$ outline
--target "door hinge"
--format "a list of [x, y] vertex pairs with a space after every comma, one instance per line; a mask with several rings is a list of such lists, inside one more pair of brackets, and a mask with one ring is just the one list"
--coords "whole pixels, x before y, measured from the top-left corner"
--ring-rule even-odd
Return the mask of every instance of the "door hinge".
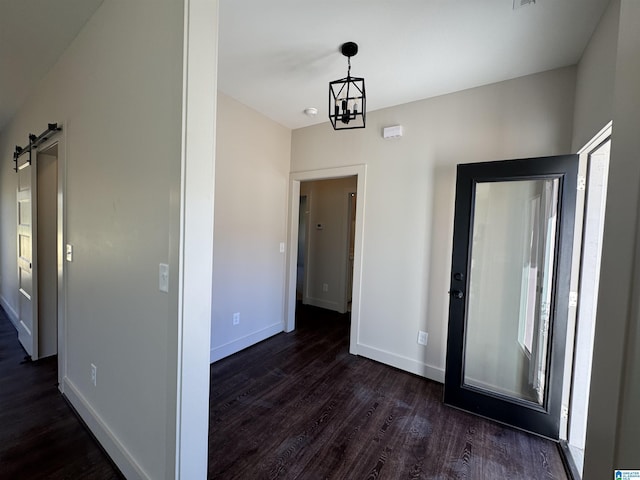
[[586, 189], [586, 177], [581, 175], [579, 175], [577, 179], [577, 190], [580, 191], [585, 191]]
[[578, 293], [576, 292], [570, 292], [569, 299], [569, 307], [576, 307], [578, 303]]

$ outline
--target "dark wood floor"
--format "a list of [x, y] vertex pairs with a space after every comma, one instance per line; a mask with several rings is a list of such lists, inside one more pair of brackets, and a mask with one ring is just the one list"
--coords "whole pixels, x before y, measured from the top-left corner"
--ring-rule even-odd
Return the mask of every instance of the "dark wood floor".
[[279, 335], [212, 365], [209, 452], [209, 479], [493, 479], [566, 479], [561, 458], [554, 443], [442, 405], [442, 385], [348, 353], [349, 317], [306, 306], [295, 333]]
[[[348, 317], [312, 308], [305, 308], [295, 333], [280, 335], [211, 365], [211, 405], [209, 451], [209, 478], [214, 479], [482, 479], [567, 479], [554, 443], [448, 408], [441, 403], [442, 385], [348, 354]], [[56, 389], [56, 358], [26, 364], [13, 327], [0, 308], [0, 479], [118, 479], [122, 477]]]
[[22, 480], [49, 479], [117, 479], [123, 478], [57, 390], [57, 358], [53, 357], [35, 362], [24, 362], [25, 351], [19, 345], [16, 331], [7, 318], [5, 313], [0, 307], [0, 479]]

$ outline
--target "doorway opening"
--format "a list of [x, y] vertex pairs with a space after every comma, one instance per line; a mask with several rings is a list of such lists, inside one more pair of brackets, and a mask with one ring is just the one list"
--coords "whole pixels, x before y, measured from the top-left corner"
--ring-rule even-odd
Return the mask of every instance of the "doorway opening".
[[347, 313], [351, 296], [353, 272], [350, 258], [351, 242], [351, 224], [355, 222], [355, 196], [357, 192], [357, 177], [352, 176], [339, 178], [308, 181], [300, 182], [300, 207], [298, 229], [297, 297], [303, 305], [310, 305], [341, 313]]
[[59, 248], [57, 223], [58, 215], [58, 142], [37, 152], [37, 190], [36, 194], [37, 208], [37, 271], [38, 345], [38, 358], [49, 357], [58, 354], [58, 262], [57, 253]]
[[[291, 174], [290, 188], [289, 251], [287, 261], [286, 317], [285, 331], [289, 332], [295, 329], [295, 316], [297, 299], [304, 304], [344, 313], [351, 307], [350, 353], [357, 354], [360, 313], [364, 200], [366, 166], [362, 165], [295, 173]], [[303, 254], [299, 255], [299, 248], [303, 248]]]
[[[32, 319], [32, 334], [29, 339], [29, 344], [25, 347], [25, 340], [21, 342], [33, 360], [57, 356], [57, 367], [58, 389], [64, 394], [64, 380], [66, 376], [65, 333], [65, 294], [63, 246], [65, 241], [64, 226], [65, 158], [64, 137], [58, 134], [40, 144], [34, 151], [33, 164], [22, 164], [19, 169], [18, 190], [18, 274], [20, 295], [30, 299], [31, 313], [24, 311], [24, 304], [19, 304], [17, 315], [19, 320], [28, 316]], [[24, 291], [25, 259], [28, 255], [30, 275], [29, 282], [30, 287], [29, 292]], [[22, 238], [26, 232], [31, 232], [30, 241], [25, 243]], [[28, 176], [31, 182], [25, 182]]]

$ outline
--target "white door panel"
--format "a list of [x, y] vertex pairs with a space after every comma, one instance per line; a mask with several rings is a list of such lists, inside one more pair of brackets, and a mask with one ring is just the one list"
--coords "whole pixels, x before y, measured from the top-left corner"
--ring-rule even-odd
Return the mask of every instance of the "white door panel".
[[18, 287], [19, 291], [18, 312], [19, 319], [18, 326], [19, 340], [28, 354], [34, 360], [38, 358], [38, 338], [37, 303], [37, 285], [33, 280], [36, 274], [36, 249], [34, 244], [36, 238], [36, 224], [33, 220], [37, 218], [36, 203], [32, 200], [36, 185], [35, 166], [30, 165], [29, 160], [30, 153], [28, 152], [19, 158], [18, 175], [17, 208], [17, 245]]

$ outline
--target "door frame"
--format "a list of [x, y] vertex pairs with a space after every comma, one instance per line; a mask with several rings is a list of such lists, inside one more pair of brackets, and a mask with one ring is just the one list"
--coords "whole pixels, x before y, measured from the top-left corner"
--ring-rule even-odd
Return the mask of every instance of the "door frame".
[[[452, 292], [461, 291], [463, 296], [450, 299], [444, 398], [445, 403], [555, 440], [559, 439], [561, 418], [564, 362], [568, 321], [572, 250], [574, 233], [578, 166], [578, 154], [558, 156], [458, 165], [456, 187], [456, 210], [454, 220], [454, 244], [450, 279]], [[484, 182], [535, 179], [556, 178], [560, 180], [558, 201], [560, 206], [557, 228], [552, 307], [554, 314], [549, 333], [550, 351], [547, 390], [543, 404], [539, 405], [464, 385], [464, 376], [468, 289], [469, 279], [476, 183]], [[566, 321], [557, 321], [564, 317]]]
[[36, 151], [36, 159], [35, 164], [37, 169], [38, 163], [37, 154], [44, 152], [57, 143], [58, 150], [57, 157], [57, 219], [56, 223], [57, 251], [57, 319], [58, 363], [57, 374], [59, 391], [64, 394], [64, 382], [67, 372], [67, 362], [66, 339], [67, 334], [66, 323], [66, 264], [64, 256], [64, 245], [66, 245], [66, 230], [65, 225], [66, 213], [65, 209], [66, 187], [66, 128], [62, 130], [40, 145]]
[[364, 237], [364, 224], [366, 181], [366, 165], [361, 164], [351, 166], [295, 172], [290, 173], [289, 190], [288, 250], [286, 262], [284, 332], [292, 332], [295, 328], [296, 290], [297, 256], [299, 213], [300, 183], [304, 181], [311, 181], [333, 179], [353, 176], [357, 177], [356, 229], [355, 234], [352, 303], [350, 342], [350, 354], [357, 354], [360, 324], [363, 247]]
[[[584, 178], [585, 186], [584, 190], [579, 189], [576, 216], [576, 223], [574, 243], [572, 282], [571, 291], [577, 293], [577, 304], [572, 308], [573, 312], [570, 316], [570, 330], [567, 339], [567, 351], [572, 355], [567, 355], [565, 367], [565, 380], [563, 396], [563, 407], [567, 413], [567, 417], [563, 419], [561, 440], [566, 441], [567, 445], [573, 447], [577, 445], [584, 451], [586, 432], [586, 418], [588, 411], [591, 371], [595, 333], [595, 318], [586, 325], [581, 318], [584, 308], [585, 294], [582, 290], [583, 285], [584, 265], [585, 232], [590, 195], [589, 188], [592, 168], [591, 155], [607, 142], [612, 141], [613, 122], [609, 122], [577, 152], [580, 157], [580, 177]], [[587, 369], [588, 373], [582, 382], [577, 381], [576, 366], [580, 359], [588, 364]], [[577, 418], [574, 411], [576, 401], [580, 402], [582, 406], [586, 406], [583, 417]], [[589, 338], [589, 345], [577, 345], [586, 338]], [[602, 239], [600, 239], [600, 256], [602, 253]], [[599, 277], [600, 265], [595, 275]], [[575, 383], [582, 383], [578, 388]], [[599, 290], [595, 290], [596, 298]]]

